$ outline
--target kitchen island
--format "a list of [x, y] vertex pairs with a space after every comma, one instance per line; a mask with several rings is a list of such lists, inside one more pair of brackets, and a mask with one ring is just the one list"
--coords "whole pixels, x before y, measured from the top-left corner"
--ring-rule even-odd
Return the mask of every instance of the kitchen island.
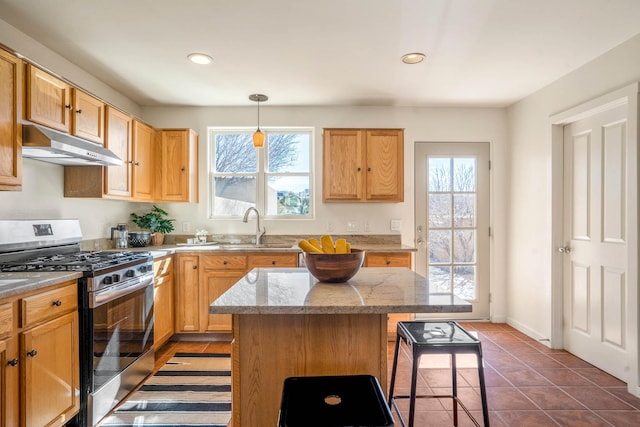
[[234, 427], [276, 426], [284, 378], [295, 376], [369, 374], [376, 376], [385, 391], [387, 380], [387, 313], [416, 313], [471, 312], [471, 305], [458, 298], [440, 295], [430, 295], [426, 279], [407, 268], [362, 268], [348, 283], [338, 284], [320, 283], [304, 268], [258, 268], [251, 271], [211, 304], [210, 313], [233, 314], [232, 375], [232, 406]]

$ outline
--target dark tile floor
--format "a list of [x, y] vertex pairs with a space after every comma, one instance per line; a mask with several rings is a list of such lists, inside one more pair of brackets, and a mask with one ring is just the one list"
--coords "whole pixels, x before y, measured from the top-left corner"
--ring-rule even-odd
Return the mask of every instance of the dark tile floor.
[[[488, 403], [491, 425], [495, 427], [556, 426], [640, 426], [640, 400], [627, 392], [626, 384], [565, 351], [550, 349], [505, 324], [460, 322], [467, 331], [475, 331], [482, 342]], [[428, 355], [421, 357], [417, 392], [425, 394], [450, 394], [449, 355]], [[457, 360], [459, 396], [475, 417], [482, 423], [481, 403], [479, 393], [475, 355], [459, 355]], [[452, 399], [419, 399], [416, 408], [416, 426], [424, 427], [452, 425]], [[408, 394], [410, 370], [410, 356], [405, 352], [401, 352], [398, 381], [399, 391]], [[460, 409], [460, 426], [474, 425]], [[399, 404], [407, 421], [408, 400], [401, 400]], [[393, 343], [389, 344], [389, 373], [393, 359]]]
[[[624, 383], [563, 350], [552, 350], [505, 324], [461, 322], [462, 326], [469, 331], [476, 331], [482, 342], [491, 426], [535, 427], [556, 426], [579, 427], [602, 426], [640, 426], [640, 399], [628, 393]], [[449, 356], [429, 355], [421, 358], [418, 383], [419, 393], [450, 394]], [[475, 358], [471, 355], [462, 355], [457, 358], [459, 397], [481, 423], [482, 417]], [[451, 399], [418, 399], [416, 414], [416, 427], [440, 427], [452, 425]], [[230, 343], [180, 342], [169, 342], [156, 353], [156, 367], [161, 367], [176, 351], [201, 352], [230, 352]], [[410, 383], [410, 358], [406, 352], [401, 352], [396, 392], [407, 393]], [[474, 425], [464, 413], [460, 411], [459, 424], [466, 427]], [[389, 342], [389, 379], [393, 358], [393, 343]], [[407, 421], [408, 401], [398, 401]]]

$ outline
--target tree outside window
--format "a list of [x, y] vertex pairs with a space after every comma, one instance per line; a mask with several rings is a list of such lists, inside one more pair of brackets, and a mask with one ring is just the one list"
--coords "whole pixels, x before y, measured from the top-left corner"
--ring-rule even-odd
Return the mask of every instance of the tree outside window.
[[209, 134], [209, 143], [211, 156], [209, 168], [213, 191], [210, 200], [212, 217], [217, 218], [239, 217], [250, 207], [255, 207], [264, 215], [271, 217], [310, 217], [312, 213], [311, 174], [311, 151], [312, 129], [282, 129], [264, 130], [266, 138], [264, 148], [256, 150], [252, 143], [252, 130], [215, 129], [211, 128]]

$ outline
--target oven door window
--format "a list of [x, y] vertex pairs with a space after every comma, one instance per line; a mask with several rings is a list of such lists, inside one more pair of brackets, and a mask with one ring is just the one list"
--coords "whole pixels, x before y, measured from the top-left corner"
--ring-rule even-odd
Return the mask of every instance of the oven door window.
[[93, 313], [93, 368], [94, 372], [93, 385], [94, 390], [98, 389], [112, 378], [116, 376], [145, 352], [153, 346], [153, 285], [151, 285], [94, 308]]

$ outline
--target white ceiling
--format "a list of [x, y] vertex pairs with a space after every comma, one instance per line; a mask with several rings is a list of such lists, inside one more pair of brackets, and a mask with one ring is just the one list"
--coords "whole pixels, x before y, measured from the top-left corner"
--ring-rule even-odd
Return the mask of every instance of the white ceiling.
[[[212, 106], [255, 105], [247, 99], [250, 93], [267, 93], [271, 105], [505, 106], [519, 100], [600, 55], [640, 32], [640, 0], [54, 0], [0, 0], [0, 18], [74, 63], [141, 105], [181, 105]], [[190, 52], [205, 52], [214, 58], [212, 65], [198, 66], [185, 59]], [[400, 62], [401, 54], [418, 51], [428, 54], [422, 64], [406, 65]]]

